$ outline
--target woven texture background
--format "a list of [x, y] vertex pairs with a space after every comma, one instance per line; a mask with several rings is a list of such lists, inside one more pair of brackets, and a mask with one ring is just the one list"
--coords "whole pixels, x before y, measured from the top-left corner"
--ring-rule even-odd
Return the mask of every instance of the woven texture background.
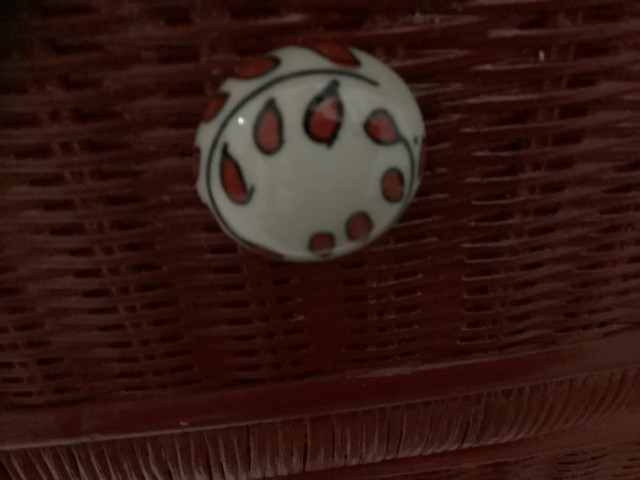
[[[109, 405], [302, 383], [331, 378], [527, 354], [537, 354], [586, 342], [598, 342], [640, 331], [640, 6], [636, 0], [348, 0], [215, 1], [181, 0], [45, 0], [14, 7], [3, 21], [4, 40], [0, 70], [0, 416], [26, 410], [52, 417], [61, 406]], [[428, 169], [417, 197], [395, 228], [371, 246], [344, 259], [312, 265], [273, 262], [244, 251], [223, 234], [195, 193], [193, 139], [202, 111], [227, 72], [244, 59], [283, 45], [322, 40], [352, 45], [382, 58], [408, 82], [422, 108], [428, 144]], [[404, 405], [396, 418], [389, 407], [316, 426], [322, 433], [354, 421], [342, 447], [315, 459], [305, 448], [272, 470], [264, 461], [269, 452], [235, 468], [212, 466], [198, 478], [255, 478], [364, 463], [497, 443], [569, 428], [640, 404], [639, 364], [613, 370], [502, 388], [471, 395]], [[636, 478], [640, 473], [637, 443], [615, 450], [580, 451], [520, 460], [536, 478], [561, 478], [565, 462], [583, 462], [584, 478]], [[415, 413], [416, 441], [399, 432], [406, 446], [387, 431], [375, 437], [365, 457], [352, 446], [354, 432], [369, 425], [409, 425]], [[480, 472], [454, 470], [405, 479], [510, 478], [511, 464], [486, 464]], [[0, 477], [19, 478], [20, 461], [36, 458], [26, 450], [0, 462]], [[311, 429], [308, 417], [277, 426], [279, 439]], [[252, 432], [219, 433], [243, 452]], [[523, 406], [546, 417], [534, 425], [516, 416]], [[24, 478], [59, 478], [37, 469]], [[179, 471], [147, 478], [191, 478]], [[422, 438], [435, 424], [438, 417], [441, 435]], [[600, 457], [605, 466], [593, 473], [588, 466]], [[593, 401], [593, 409], [581, 410], [585, 397]], [[99, 478], [85, 472], [68, 478]], [[76, 451], [74, 463], [88, 465]]]

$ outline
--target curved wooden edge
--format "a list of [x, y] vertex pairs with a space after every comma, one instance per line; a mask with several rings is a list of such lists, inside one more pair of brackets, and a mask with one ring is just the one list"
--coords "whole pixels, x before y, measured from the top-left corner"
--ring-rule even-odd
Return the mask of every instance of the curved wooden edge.
[[411, 457], [312, 472], [308, 472], [280, 477], [273, 477], [273, 480], [336, 480], [340, 479], [359, 480], [392, 479], [396, 477], [454, 470], [464, 470], [500, 462], [512, 462], [523, 459], [553, 454], [566, 453], [582, 449], [636, 442], [640, 439], [640, 412], [627, 412], [611, 416], [588, 425], [572, 428], [560, 433], [534, 437], [511, 442], [459, 450], [423, 456]]
[[446, 364], [432, 365], [413, 370], [377, 371], [375, 376], [332, 377], [314, 381], [290, 383], [221, 393], [217, 392], [180, 398], [110, 404], [84, 404], [59, 407], [37, 408], [0, 414], [0, 450], [5, 450], [164, 434], [250, 424], [371, 408], [480, 392], [492, 389], [515, 387], [553, 379], [585, 375], [593, 372], [640, 365], [640, 332], [623, 334], [605, 339], [525, 354], [469, 360]]

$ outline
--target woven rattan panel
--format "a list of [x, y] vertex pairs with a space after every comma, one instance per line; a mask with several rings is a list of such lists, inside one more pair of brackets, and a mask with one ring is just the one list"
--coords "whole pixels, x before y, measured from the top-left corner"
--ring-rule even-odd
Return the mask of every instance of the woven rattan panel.
[[[420, 412], [419, 431], [429, 431], [433, 406], [442, 401], [440, 438], [381, 451], [360, 458], [354, 446], [312, 463], [306, 450], [280, 470], [251, 470], [251, 464], [224, 470], [222, 478], [244, 478], [338, 467], [499, 443], [569, 428], [638, 408], [640, 358], [627, 347], [625, 361], [615, 361], [619, 339], [640, 337], [640, 7], [637, 0], [347, 0], [216, 1], [182, 0], [43, 0], [6, 7], [0, 67], [0, 421], [30, 414], [42, 426], [65, 409], [102, 409], [128, 402], [143, 410], [146, 402], [177, 401], [199, 395], [241, 394], [281, 386], [297, 398], [298, 421], [312, 422], [304, 413], [305, 385], [337, 378], [354, 378], [501, 360], [505, 372], [518, 356], [541, 358], [573, 348], [583, 357], [558, 356], [586, 366], [535, 380], [532, 368], [500, 382], [500, 373], [465, 397], [464, 388], [474, 375], [460, 373], [440, 398], [425, 384], [422, 404], [417, 389], [403, 399], [399, 417], [374, 416], [369, 421], [407, 424], [408, 412]], [[207, 99], [237, 62], [275, 47], [313, 41], [333, 41], [362, 48], [384, 60], [410, 84], [424, 113], [429, 165], [416, 200], [392, 230], [364, 251], [335, 261], [311, 265], [272, 262], [242, 250], [223, 234], [195, 193], [193, 137]], [[630, 445], [629, 461], [601, 471], [638, 476], [637, 446]], [[522, 462], [534, 470], [566, 461], [560, 454]], [[519, 401], [542, 419], [536, 426], [517, 418]], [[494, 478], [489, 473], [456, 472], [423, 478]], [[5, 457], [0, 476], [20, 478], [14, 458]], [[244, 453], [250, 432], [239, 426], [245, 437], [228, 437]], [[594, 409], [581, 410], [584, 398], [594, 399]], [[501, 431], [481, 433], [491, 424], [507, 426]], [[389, 408], [383, 395], [370, 406]], [[340, 410], [357, 411], [357, 405], [345, 403]], [[499, 472], [511, 466], [484, 465]], [[160, 442], [148, 451], [166, 451]]]

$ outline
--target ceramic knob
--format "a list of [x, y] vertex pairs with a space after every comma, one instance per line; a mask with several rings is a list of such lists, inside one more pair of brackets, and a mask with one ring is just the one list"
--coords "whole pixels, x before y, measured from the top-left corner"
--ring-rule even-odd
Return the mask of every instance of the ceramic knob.
[[379, 60], [357, 49], [331, 45], [311, 47], [294, 46], [278, 49], [239, 66], [207, 107], [195, 138], [200, 160], [197, 187], [201, 199], [210, 208], [222, 229], [240, 244], [259, 253], [286, 260], [313, 261], [328, 259], [347, 254], [367, 244], [385, 232], [396, 221], [415, 194], [421, 178], [421, 146], [424, 134], [424, 126], [419, 108], [409, 89], [400, 77]]

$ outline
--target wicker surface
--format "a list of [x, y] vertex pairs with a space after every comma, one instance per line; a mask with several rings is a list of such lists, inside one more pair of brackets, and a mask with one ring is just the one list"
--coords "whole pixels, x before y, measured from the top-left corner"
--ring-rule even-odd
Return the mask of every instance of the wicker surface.
[[[0, 478], [20, 478], [20, 468], [37, 468], [24, 478], [53, 478], [25, 447], [136, 435], [135, 448], [151, 451], [151, 472], [170, 436], [144, 440], [145, 435], [199, 424], [213, 442], [188, 451], [197, 465], [213, 464], [196, 478], [256, 478], [480, 447], [547, 435], [640, 410], [640, 241], [640, 7], [637, 0], [387, 0], [379, 2], [320, 0], [206, 2], [193, 0], [47, 0], [7, 17], [2, 30], [10, 35], [0, 65], [0, 447], [14, 452], [0, 455]], [[417, 97], [426, 120], [429, 166], [417, 198], [395, 228], [366, 250], [336, 261], [311, 266], [271, 262], [242, 250], [222, 233], [195, 193], [192, 142], [201, 112], [227, 71], [243, 59], [282, 45], [319, 40], [351, 44], [383, 59], [407, 80]], [[637, 444], [613, 444], [602, 454], [611, 470], [586, 470], [575, 478], [638, 477]], [[286, 392], [293, 416], [266, 406], [254, 424], [268, 431], [251, 438], [243, 397], [260, 403], [261, 391], [274, 403]], [[574, 453], [546, 453], [529, 460], [538, 478], [564, 478], [552, 467]], [[87, 467], [104, 443], [85, 443], [53, 461]], [[416, 478], [510, 478], [509, 466], [485, 464], [495, 475], [454, 470]], [[184, 402], [193, 409], [151, 421], [143, 412]], [[324, 408], [306, 393], [320, 384], [333, 391]], [[379, 390], [362, 390], [362, 377], [393, 378]], [[190, 478], [191, 473], [163, 469], [144, 478]], [[445, 372], [407, 387], [403, 376], [439, 371]], [[285, 438], [296, 452], [282, 453], [265, 438]], [[628, 421], [627, 442], [640, 439], [640, 422]], [[482, 380], [477, 365], [495, 369], [495, 378]], [[103, 424], [89, 422], [96, 411], [105, 412]], [[195, 433], [186, 433], [182, 445], [193, 445]], [[90, 470], [69, 477], [99, 478]], [[117, 421], [127, 411], [127, 427]]]

